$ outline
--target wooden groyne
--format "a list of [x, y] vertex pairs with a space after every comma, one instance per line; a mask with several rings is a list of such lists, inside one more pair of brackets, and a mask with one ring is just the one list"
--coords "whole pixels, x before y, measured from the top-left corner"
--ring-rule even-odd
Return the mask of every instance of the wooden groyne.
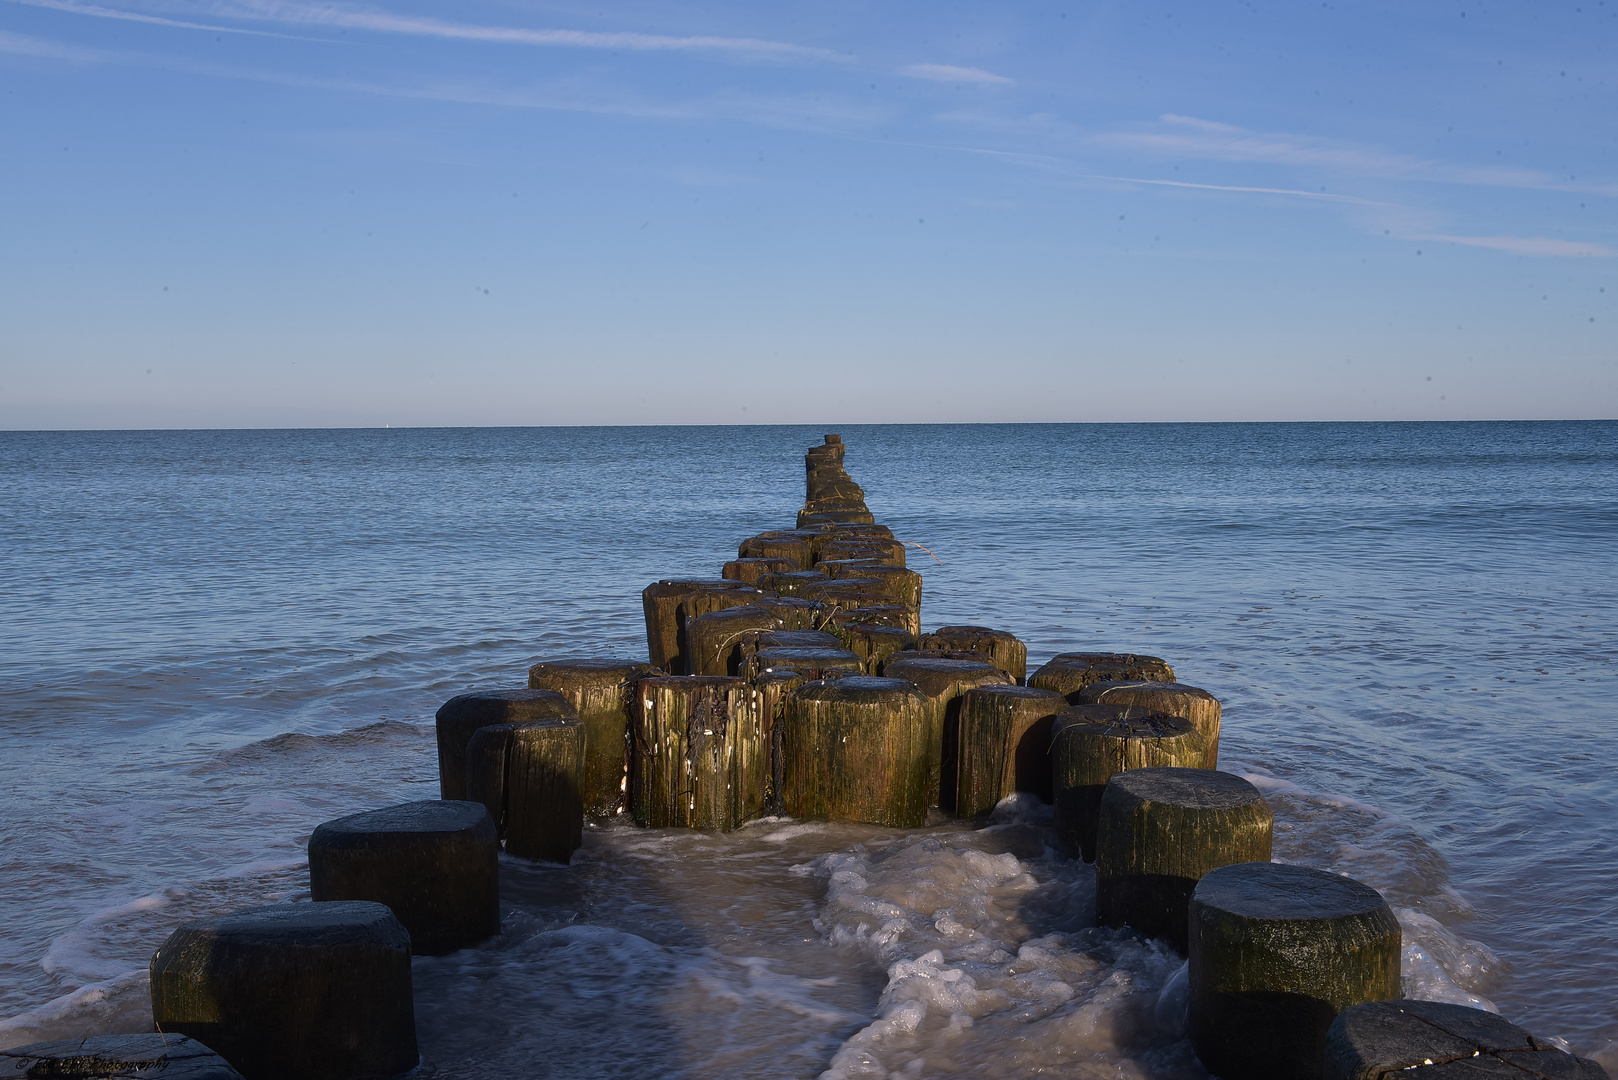
[[1318, 869], [1270, 862], [1272, 811], [1246, 780], [1216, 770], [1223, 711], [1214, 693], [1180, 682], [1166, 659], [1129, 653], [1061, 652], [1028, 675], [1026, 646], [1010, 630], [968, 625], [922, 628], [923, 575], [906, 563], [910, 544], [876, 521], [845, 465], [840, 436], [806, 451], [806, 498], [793, 526], [742, 539], [716, 577], [659, 579], [642, 592], [647, 655], [544, 658], [529, 668], [527, 686], [472, 691], [449, 700], [436, 714], [441, 800], [387, 807], [326, 823], [310, 839], [311, 903], [255, 908], [180, 926], [151, 961], [153, 1017], [159, 1030], [191, 1037], [167, 1043], [46, 1044], [0, 1053], [28, 1075], [85, 1075], [71, 1063], [103, 1054], [160, 1062], [176, 1076], [353, 1078], [395, 1075], [416, 1065], [409, 956], [458, 950], [499, 932], [497, 854], [568, 864], [587, 818], [624, 817], [643, 827], [730, 831], [769, 814], [910, 830], [950, 819], [979, 822], [1017, 792], [1053, 804], [1053, 826], [1073, 857], [1095, 862], [1100, 921], [1150, 937], [1187, 956], [1190, 1040], [1201, 1061], [1226, 1080], [1383, 1080], [1394, 1073], [1422, 1080], [1483, 1073], [1600, 1080], [1604, 1071], [1477, 1010], [1400, 1000], [1400, 928], [1384, 899], [1367, 885]]

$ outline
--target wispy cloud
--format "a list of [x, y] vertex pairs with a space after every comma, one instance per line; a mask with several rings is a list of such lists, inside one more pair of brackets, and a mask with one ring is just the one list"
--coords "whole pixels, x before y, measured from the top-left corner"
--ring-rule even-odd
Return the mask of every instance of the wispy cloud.
[[916, 63], [900, 68], [898, 73], [908, 77], [930, 81], [983, 86], [997, 86], [1010, 85], [1014, 80], [979, 68], [929, 63]]
[[[448, 40], [549, 47], [644, 52], [685, 52], [713, 54], [744, 60], [825, 61], [843, 59], [828, 49], [757, 38], [708, 35], [677, 36], [634, 32], [610, 32], [486, 25], [428, 17], [396, 14], [362, 6], [296, 3], [285, 0], [226, 0], [201, 6], [183, 5], [164, 7], [159, 10], [205, 13], [208, 18], [426, 37]], [[147, 22], [193, 29], [220, 30], [217, 26], [155, 16], [147, 12], [60, 0], [7, 0], [11, 2], [56, 9], [87, 16]]]
[[12, 33], [0, 30], [0, 53], [68, 61], [76, 63], [99, 63], [105, 61], [108, 54], [98, 50], [84, 49], [55, 42]]
[[292, 36], [272, 32], [168, 18], [144, 13], [108, 8], [99, 5], [74, 3], [69, 0], [7, 0], [15, 4], [101, 18], [217, 33], [239, 34], [275, 37], [288, 37]]
[[1275, 164], [1323, 169], [1350, 175], [1484, 186], [1565, 191], [1618, 196], [1618, 185], [1578, 183], [1535, 170], [1503, 166], [1478, 167], [1448, 164], [1340, 140], [1287, 133], [1257, 132], [1230, 125], [1174, 114], [1162, 115], [1162, 126], [1153, 130], [1096, 133], [1088, 141], [1103, 147], [1153, 153], [1170, 157]]
[[1256, 186], [1226, 185], [1159, 179], [1088, 174], [1085, 179], [1109, 181], [1122, 183], [1238, 193], [1266, 194], [1366, 206], [1384, 206], [1388, 204], [1353, 196], [1324, 192], [1296, 189]]
[[1419, 238], [1427, 240], [1491, 249], [1527, 256], [1548, 257], [1610, 258], [1618, 254], [1612, 247], [1601, 243], [1559, 240], [1550, 238], [1495, 236], [1466, 236], [1433, 234]]

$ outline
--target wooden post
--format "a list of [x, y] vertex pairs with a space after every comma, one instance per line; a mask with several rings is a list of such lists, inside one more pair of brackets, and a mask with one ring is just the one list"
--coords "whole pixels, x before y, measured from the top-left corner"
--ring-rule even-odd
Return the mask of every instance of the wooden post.
[[630, 807], [636, 823], [648, 827], [681, 827], [730, 831], [763, 811], [769, 776], [768, 746], [746, 682], [736, 677], [662, 676], [640, 682], [632, 716], [632, 763], [630, 783]]
[[955, 805], [960, 697], [978, 686], [1010, 683], [1009, 676], [991, 665], [968, 660], [937, 659], [890, 656], [883, 664], [884, 677], [905, 679], [915, 684], [931, 705], [929, 736], [929, 803], [952, 811]]
[[1200, 880], [1191, 899], [1189, 917], [1189, 1035], [1197, 1056], [1210, 1071], [1229, 1080], [1276, 1077], [1318, 1080], [1323, 1076], [1327, 1033], [1336, 1015], [1353, 1004], [1399, 997], [1402, 932], [1392, 912], [1376, 890], [1350, 878], [1309, 867], [1265, 862], [1246, 862], [1213, 869]]
[[738, 548], [738, 559], [778, 559], [790, 563], [789, 570], [809, 570], [814, 562], [815, 546], [811, 539], [801, 531], [795, 530], [760, 534], [742, 541]]
[[922, 576], [915, 571], [868, 559], [822, 561], [814, 569], [828, 575], [832, 580], [861, 579], [880, 583], [883, 590], [897, 603], [919, 612], [922, 598]]
[[968, 661], [993, 665], [987, 654], [973, 650], [950, 650], [913, 648], [905, 650], [891, 658], [897, 660], [926, 659], [942, 659]]
[[295, 1077], [305, 1080], [347, 1080], [354, 1077], [392, 1077], [416, 1067], [418, 1060], [413, 1007], [409, 934], [385, 905], [367, 901], [272, 904], [182, 924], [172, 932], [150, 961], [152, 1019], [159, 1031], [195, 1038], [224, 1057], [249, 1080]]
[[782, 771], [782, 733], [784, 729], [785, 702], [788, 696], [808, 681], [799, 673], [790, 669], [778, 669], [763, 672], [751, 683], [753, 711], [760, 721], [770, 763], [770, 780], [765, 809], [774, 814], [780, 811], [783, 778]]
[[960, 701], [955, 814], [964, 818], [991, 812], [999, 801], [1018, 791], [1032, 792], [1046, 803], [1052, 802], [1051, 765], [1049, 754], [1055, 717], [1067, 704], [1066, 699], [1054, 692], [1014, 685], [986, 685], [967, 690]]
[[821, 679], [838, 672], [864, 673], [863, 663], [858, 656], [841, 648], [789, 647], [772, 647], [758, 649], [750, 661], [747, 677], [756, 680], [764, 671], [779, 670], [790, 670], [798, 672], [807, 680]]
[[444, 704], [436, 713], [436, 731], [440, 777], [441, 797], [447, 800], [466, 800], [466, 749], [477, 729], [495, 724], [555, 718], [578, 719], [577, 708], [562, 695], [548, 689], [479, 691], [456, 696]]
[[786, 621], [779, 614], [760, 605], [746, 605], [703, 614], [687, 622], [686, 630], [688, 670], [683, 674], [709, 676], [734, 676], [740, 674], [738, 665], [743, 659], [745, 638], [760, 631], [786, 629]]
[[847, 649], [863, 660], [866, 674], [880, 675], [882, 665], [888, 657], [914, 644], [917, 639], [915, 634], [906, 627], [895, 627], [874, 623], [850, 622], [834, 626], [837, 637]]
[[918, 648], [922, 650], [969, 650], [986, 654], [993, 665], [1007, 672], [1016, 683], [1023, 684], [1026, 678], [1026, 645], [1010, 632], [977, 626], [957, 625], [943, 627], [919, 637]]
[[623, 808], [627, 786], [628, 755], [627, 740], [629, 709], [637, 680], [660, 672], [647, 663], [611, 658], [571, 658], [540, 661], [529, 668], [529, 687], [558, 692], [574, 705], [584, 729], [585, 759], [581, 791], [586, 816], [612, 816]]
[[1098, 653], [1066, 653], [1055, 656], [1028, 678], [1027, 684], [1061, 693], [1073, 704], [1080, 704], [1079, 695], [1084, 688], [1092, 683], [1106, 681], [1150, 681], [1173, 682], [1175, 678], [1172, 668], [1160, 658], [1133, 654]]
[[566, 720], [544, 720], [480, 728], [468, 749], [468, 797], [484, 803], [496, 824], [508, 855], [568, 865], [573, 852], [581, 846], [584, 809], [579, 787], [584, 759], [584, 732], [580, 722]]
[[1326, 1037], [1324, 1080], [1380, 1080], [1407, 1075], [1418, 1080], [1449, 1077], [1557, 1078], [1561, 1080], [1607, 1080], [1607, 1073], [1595, 1062], [1568, 1054], [1496, 1014], [1457, 1004], [1420, 1000], [1400, 999], [1350, 1005], [1333, 1020]]
[[1183, 718], [1145, 712], [1125, 706], [1071, 705], [1058, 714], [1054, 724], [1052, 750], [1055, 827], [1071, 855], [1094, 862], [1099, 805], [1107, 782], [1114, 774], [1130, 769], [1159, 766], [1215, 769], [1217, 760], [1191, 724]]
[[499, 932], [498, 841], [496, 825], [480, 801], [425, 800], [352, 815], [323, 823], [313, 831], [307, 846], [311, 898], [315, 901], [368, 900], [387, 905], [409, 933], [413, 955], [438, 955], [470, 946]]
[[828, 581], [807, 591], [804, 595], [814, 600], [830, 611], [843, 611], [856, 610], [864, 607], [893, 606], [894, 601], [883, 582], [872, 579], [844, 579], [837, 581]]
[[914, 635], [919, 635], [919, 612], [901, 605], [868, 605], [857, 608], [841, 609], [831, 612], [826, 618], [826, 623], [833, 628], [859, 623], [891, 626], [907, 630]]
[[896, 540], [889, 540], [876, 536], [866, 536], [846, 539], [835, 539], [822, 546], [818, 561], [857, 560], [873, 560], [901, 568], [906, 565], [904, 544]]
[[801, 568], [793, 561], [781, 558], [745, 557], [723, 563], [722, 578], [729, 580], [734, 580], [756, 587], [759, 579], [766, 574], [791, 572]]
[[795, 818], [854, 822], [899, 828], [916, 828], [926, 823], [931, 705], [907, 680], [853, 676], [843, 679], [807, 683], [787, 696], [782, 721], [782, 809]]
[[782, 596], [807, 597], [814, 589], [824, 584], [829, 583], [830, 579], [817, 571], [794, 571], [790, 572], [764, 575], [759, 579], [758, 588], [763, 592]]
[[1191, 895], [1201, 877], [1218, 866], [1251, 861], [1269, 862], [1272, 850], [1273, 814], [1257, 788], [1242, 778], [1208, 768], [1139, 768], [1115, 774], [1106, 785], [1099, 807], [1095, 862], [1098, 917], [1103, 926], [1131, 926], [1151, 937], [1165, 940], [1182, 955], [1187, 950], [1187, 913]]
[[1079, 691], [1080, 704], [1096, 703], [1129, 705], [1149, 711], [1184, 717], [1191, 722], [1211, 745], [1217, 746], [1220, 732], [1221, 716], [1221, 703], [1208, 691], [1176, 682], [1105, 681], [1090, 684]]
[[[757, 590], [740, 581], [721, 579], [671, 579], [653, 583], [642, 592], [650, 662], [653, 666], [666, 671], [685, 671], [684, 623], [687, 616], [728, 606], [740, 606], [750, 602], [759, 595]], [[709, 601], [693, 611], [693, 601], [705, 596]], [[723, 601], [713, 599], [711, 593], [733, 593]]]

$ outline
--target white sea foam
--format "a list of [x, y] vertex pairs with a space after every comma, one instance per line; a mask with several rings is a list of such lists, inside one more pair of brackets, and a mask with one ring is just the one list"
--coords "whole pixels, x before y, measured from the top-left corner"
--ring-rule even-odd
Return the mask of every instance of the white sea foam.
[[14, 1017], [0, 1021], [0, 1049], [53, 1040], [101, 1035], [132, 1034], [153, 1030], [148, 972], [142, 969], [126, 972], [111, 979], [82, 986], [72, 992]]

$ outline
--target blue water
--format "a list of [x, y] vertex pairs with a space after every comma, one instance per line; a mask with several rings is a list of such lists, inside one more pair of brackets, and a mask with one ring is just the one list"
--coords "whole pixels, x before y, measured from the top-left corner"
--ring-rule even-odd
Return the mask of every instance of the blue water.
[[[301, 847], [314, 823], [355, 809], [437, 793], [429, 721], [439, 703], [473, 685], [522, 685], [527, 663], [557, 654], [645, 655], [638, 591], [656, 577], [714, 573], [742, 536], [790, 524], [803, 496], [802, 455], [821, 429], [742, 427], [299, 431], [0, 433], [0, 841], [0, 1036], [125, 1025], [139, 1009], [138, 969], [176, 921], [304, 890]], [[1009, 628], [1028, 642], [1031, 662], [1081, 647], [1158, 654], [1225, 703], [1222, 761], [1264, 783], [1278, 812], [1277, 855], [1349, 871], [1382, 889], [1406, 922], [1407, 966], [1432, 993], [1487, 1001], [1532, 1030], [1618, 1061], [1618, 922], [1612, 900], [1618, 830], [1618, 422], [1430, 424], [881, 426], [843, 428], [848, 464], [878, 519], [932, 552], [909, 559], [925, 575], [924, 625], [970, 622]], [[509, 1023], [465, 1036], [443, 1019], [470, 983], [558, 979], [531, 1009], [610, 1027], [596, 1002], [658, 990], [673, 1004], [622, 1060], [659, 1075], [809, 1075], [865, 1054], [883, 1067], [917, 1059], [941, 1074], [1013, 1055], [1020, 1038], [982, 994], [973, 1035], [923, 1027], [901, 1039], [866, 1027], [898, 1002], [924, 952], [890, 953], [861, 938], [834, 867], [874, 851], [900, 865], [918, 838], [771, 823], [729, 838], [679, 837], [602, 825], [570, 871], [507, 865], [508, 931], [499, 945], [417, 965], [427, 1070], [471, 1060], [499, 1075], [521, 1040]], [[930, 833], [966, 877], [926, 903], [993, 912], [996, 890], [1032, 889], [1056, 915], [1024, 925], [984, 914], [980, 936], [1011, 948], [1054, 932], [1062, 961], [1132, 982], [1120, 1005], [1070, 971], [1075, 996], [1039, 1023], [1064, 1024], [1063, 1061], [1121, 1062], [1136, 1075], [1196, 1075], [1172, 1029], [1141, 1025], [1173, 967], [1083, 926], [1083, 874], [1018, 846], [1016, 821], [990, 836], [942, 824]], [[716, 918], [703, 898], [736, 893], [736, 867], [761, 890], [758, 909]], [[616, 971], [610, 993], [556, 976], [552, 953]], [[694, 876], [655, 905], [642, 898], [669, 859]], [[723, 1039], [704, 1036], [718, 1008], [735, 1012]], [[963, 951], [981, 987], [1002, 977]], [[860, 880], [884, 889], [877, 863]]]

